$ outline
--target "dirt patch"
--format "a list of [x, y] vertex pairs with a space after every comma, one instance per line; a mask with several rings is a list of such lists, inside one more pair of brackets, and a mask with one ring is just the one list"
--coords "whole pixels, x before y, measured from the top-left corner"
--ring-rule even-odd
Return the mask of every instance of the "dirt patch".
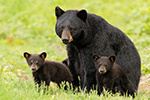
[[29, 77], [27, 75], [21, 74], [22, 75], [18, 75], [16, 76], [20, 78], [21, 81], [21, 78], [27, 80], [29, 80]]
[[139, 85], [138, 92], [143, 92], [143, 91], [147, 92], [150, 91], [150, 74], [148, 75], [144, 76], [146, 75], [142, 75], [140, 81]]

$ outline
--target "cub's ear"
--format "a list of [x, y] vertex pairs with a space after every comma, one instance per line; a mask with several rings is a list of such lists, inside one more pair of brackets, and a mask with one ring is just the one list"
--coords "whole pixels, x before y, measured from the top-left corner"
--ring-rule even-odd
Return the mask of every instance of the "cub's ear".
[[87, 17], [87, 13], [86, 10], [80, 10], [77, 14], [78, 17], [85, 22], [86, 22]]
[[101, 57], [97, 55], [93, 55], [93, 60], [95, 61]]
[[39, 56], [43, 58], [44, 60], [46, 58], [47, 54], [46, 52], [42, 52]]
[[27, 52], [24, 52], [24, 56], [26, 59], [30, 57], [32, 55]]
[[109, 59], [111, 62], [115, 62], [116, 58], [116, 56], [110, 56]]
[[69, 62], [68, 58], [62, 61], [62, 63], [66, 65], [68, 67], [69, 66]]
[[57, 5], [55, 9], [55, 14], [57, 18], [57, 19], [64, 13], [66, 12], [64, 11], [59, 7]]

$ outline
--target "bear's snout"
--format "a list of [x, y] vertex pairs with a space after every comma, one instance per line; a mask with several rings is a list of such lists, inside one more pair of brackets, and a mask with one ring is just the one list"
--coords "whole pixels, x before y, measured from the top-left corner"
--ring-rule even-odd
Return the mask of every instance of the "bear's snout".
[[106, 69], [105, 67], [100, 67], [98, 71], [99, 71], [100, 74], [105, 74], [107, 70]]
[[36, 70], [35, 66], [34, 68], [33, 66], [32, 71]]
[[40, 68], [36, 65], [34, 64], [30, 66], [30, 69], [33, 71], [31, 72], [35, 72]]
[[73, 41], [73, 38], [70, 32], [70, 30], [63, 30], [61, 37], [63, 43], [66, 44], [71, 43], [69, 42]]
[[67, 39], [62, 39], [62, 41], [64, 44], [68, 44], [69, 40]]

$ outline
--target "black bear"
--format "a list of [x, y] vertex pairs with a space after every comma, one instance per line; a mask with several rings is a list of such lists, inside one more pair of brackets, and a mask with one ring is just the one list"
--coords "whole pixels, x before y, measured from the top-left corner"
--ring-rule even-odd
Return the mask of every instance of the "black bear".
[[115, 55], [116, 57], [116, 63], [121, 66], [124, 71], [127, 75], [127, 76], [135, 88], [137, 90], [141, 73], [141, 62], [139, 54], [133, 43], [127, 36], [127, 35], [117, 28], [108, 23], [106, 20], [101, 17], [94, 14], [87, 13], [87, 11], [85, 10], [69, 10], [65, 11], [61, 9], [58, 5], [55, 9], [55, 13], [57, 20], [55, 28], [56, 33], [61, 39], [63, 43], [67, 45], [67, 53], [69, 61], [69, 68], [71, 72], [73, 75], [73, 85], [77, 86], [79, 85], [78, 74], [78, 72], [81, 78], [82, 88], [84, 91], [85, 87], [88, 91], [96, 85], [96, 80], [95, 76], [96, 70], [94, 66], [94, 63], [92, 58], [93, 54], [103, 55], [108, 56]]
[[[26, 52], [25, 51], [24, 56], [25, 58], [30, 68], [31, 68], [35, 83], [39, 85], [40, 87], [41, 85], [41, 83], [45, 82], [45, 86], [49, 86], [49, 85], [51, 81], [57, 83], [57, 84], [60, 88], [61, 81], [62, 83], [63, 81], [71, 83], [73, 80], [72, 75], [68, 67], [64, 64], [58, 62], [45, 60], [46, 56], [47, 56], [46, 52], [44, 52], [40, 54], [30, 54]], [[66, 86], [65, 89], [67, 88]]]
[[110, 57], [94, 55], [93, 58], [95, 63], [96, 73], [96, 79], [98, 86], [98, 94], [101, 94], [103, 91], [103, 86], [105, 89], [106, 90], [110, 92], [111, 91], [113, 93], [120, 92], [122, 96], [123, 95], [132, 95], [134, 99], [134, 94], [135, 90], [133, 86], [127, 76], [118, 64], [115, 63], [116, 57], [114, 56], [110, 56]]

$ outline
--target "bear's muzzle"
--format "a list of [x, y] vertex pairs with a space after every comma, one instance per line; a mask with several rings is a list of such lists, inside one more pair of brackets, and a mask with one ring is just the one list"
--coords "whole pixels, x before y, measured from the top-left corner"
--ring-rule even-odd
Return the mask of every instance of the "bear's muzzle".
[[73, 38], [70, 32], [70, 30], [63, 30], [61, 37], [63, 43], [66, 44], [71, 43], [69, 42], [73, 41]]

